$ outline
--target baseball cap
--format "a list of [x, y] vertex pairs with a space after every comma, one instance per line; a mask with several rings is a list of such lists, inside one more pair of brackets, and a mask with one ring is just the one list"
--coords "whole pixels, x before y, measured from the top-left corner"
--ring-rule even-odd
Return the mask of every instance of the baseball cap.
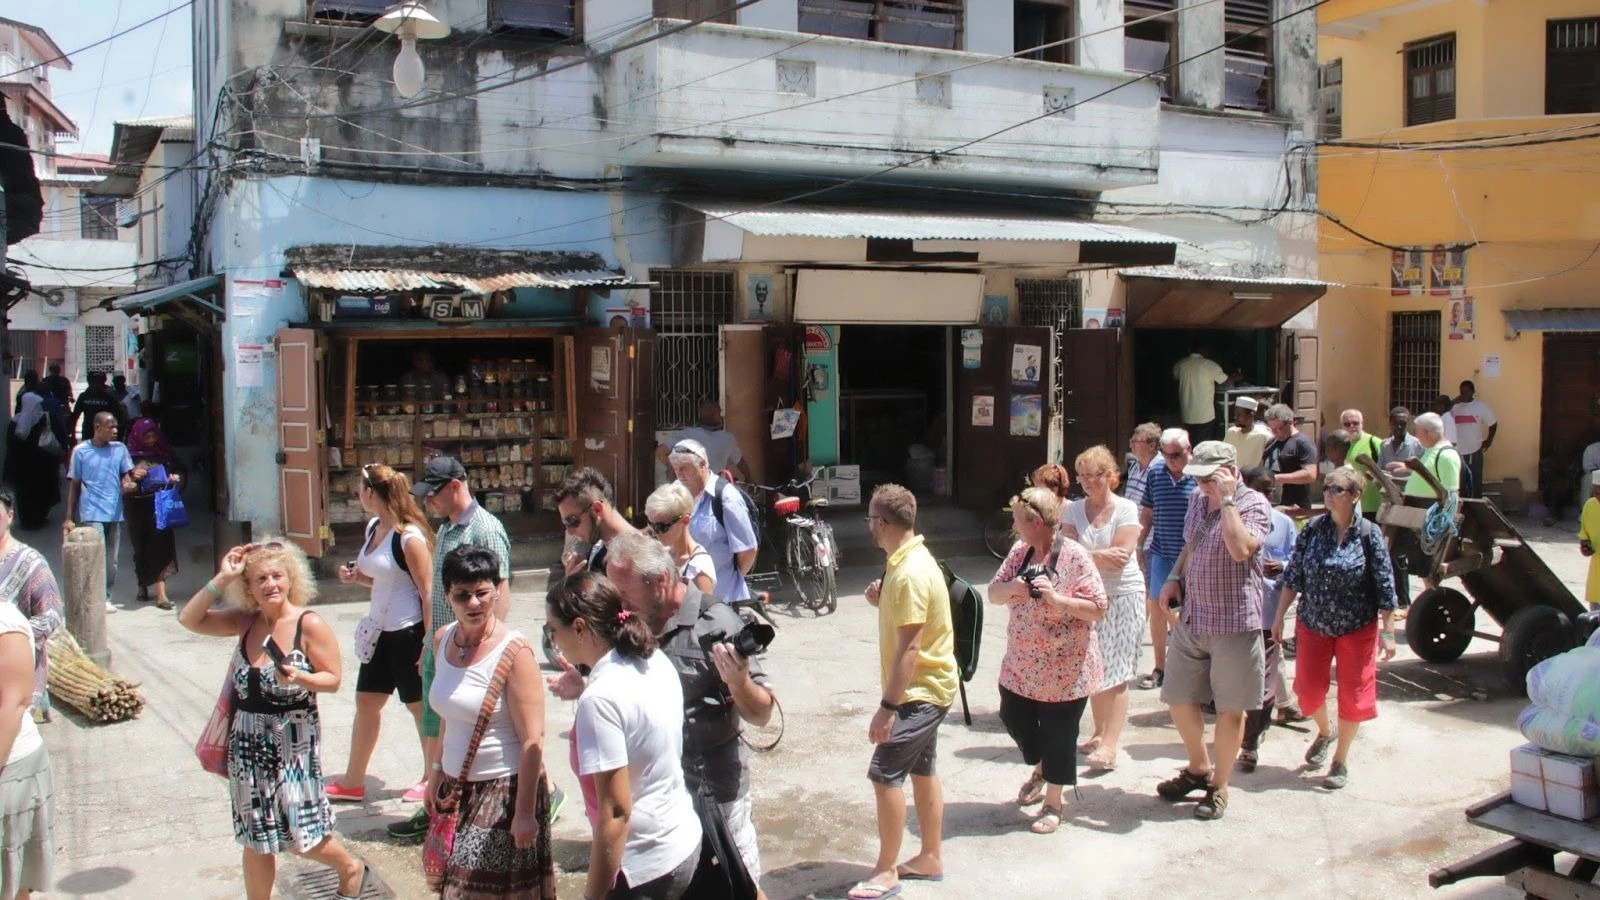
[[1233, 405], [1237, 408], [1244, 409], [1253, 412], [1259, 410], [1259, 403], [1255, 399], [1245, 396], [1239, 396]]
[[1222, 466], [1237, 466], [1236, 452], [1233, 446], [1222, 441], [1211, 440], [1202, 442], [1194, 448], [1191, 461], [1183, 470], [1184, 475], [1200, 478], [1208, 477]]
[[709, 466], [709, 455], [703, 444], [693, 439], [684, 439], [676, 442], [671, 449], [672, 454], [688, 454], [698, 457], [704, 465]]
[[447, 456], [438, 456], [427, 461], [417, 482], [411, 489], [413, 496], [420, 499], [429, 497], [453, 480], [465, 480], [467, 476], [465, 469], [455, 458]]

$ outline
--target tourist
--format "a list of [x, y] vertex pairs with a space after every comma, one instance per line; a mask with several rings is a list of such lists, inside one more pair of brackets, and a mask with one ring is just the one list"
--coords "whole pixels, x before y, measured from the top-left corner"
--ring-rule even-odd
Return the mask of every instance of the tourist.
[[0, 606], [12, 606], [22, 613], [30, 626], [34, 648], [34, 670], [32, 699], [33, 717], [36, 722], [49, 721], [51, 704], [48, 688], [48, 658], [45, 647], [50, 636], [63, 627], [62, 599], [57, 582], [46, 560], [36, 549], [16, 539], [10, 531], [17, 499], [9, 487], [0, 487]]
[[689, 524], [690, 534], [711, 556], [715, 567], [714, 595], [727, 602], [749, 599], [751, 595], [745, 576], [753, 567], [757, 553], [757, 538], [744, 495], [733, 485], [710, 469], [706, 449], [696, 441], [685, 439], [674, 444], [668, 460], [677, 479], [696, 500]]
[[1184, 545], [1184, 525], [1191, 497], [1197, 486], [1194, 478], [1183, 473], [1191, 457], [1190, 437], [1186, 431], [1174, 428], [1163, 431], [1159, 438], [1161, 465], [1151, 467], [1141, 505], [1140, 523], [1144, 533], [1142, 543], [1146, 550], [1147, 610], [1155, 668], [1136, 683], [1141, 690], [1159, 689], [1164, 682], [1168, 624], [1167, 610], [1159, 604], [1159, 594]]
[[1318, 452], [1314, 443], [1298, 429], [1293, 410], [1280, 402], [1269, 407], [1265, 414], [1267, 425], [1273, 436], [1264, 453], [1265, 464], [1274, 472], [1281, 505], [1309, 510], [1311, 505], [1310, 486], [1317, 481]]
[[714, 594], [716, 579], [715, 565], [709, 553], [690, 535], [689, 524], [694, 506], [694, 499], [685, 486], [677, 481], [658, 486], [648, 497], [645, 504], [645, 513], [649, 531], [673, 553], [681, 579], [704, 594]]
[[5, 836], [0, 848], [0, 898], [24, 900], [53, 887], [52, 869], [55, 850], [53, 780], [50, 755], [29, 710], [35, 669], [34, 640], [29, 622], [15, 606], [0, 602], [0, 835]]

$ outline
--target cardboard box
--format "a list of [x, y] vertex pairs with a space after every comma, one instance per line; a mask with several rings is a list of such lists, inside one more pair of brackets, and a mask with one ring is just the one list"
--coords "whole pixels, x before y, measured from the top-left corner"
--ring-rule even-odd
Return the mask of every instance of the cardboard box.
[[1518, 772], [1513, 772], [1511, 776], [1511, 791], [1513, 801], [1522, 806], [1541, 811], [1548, 811], [1548, 806], [1545, 794], [1545, 784], [1539, 777]]
[[1588, 820], [1600, 813], [1600, 795], [1592, 785], [1588, 787], [1577, 787], [1553, 782], [1546, 780], [1543, 784], [1547, 810], [1552, 814], [1578, 821]]
[[1534, 744], [1528, 743], [1512, 749], [1510, 755], [1511, 772], [1542, 778], [1542, 761], [1546, 751]]
[[1546, 782], [1588, 790], [1592, 793], [1596, 784], [1595, 775], [1595, 762], [1594, 758], [1574, 756], [1546, 751], [1541, 759], [1542, 776]]

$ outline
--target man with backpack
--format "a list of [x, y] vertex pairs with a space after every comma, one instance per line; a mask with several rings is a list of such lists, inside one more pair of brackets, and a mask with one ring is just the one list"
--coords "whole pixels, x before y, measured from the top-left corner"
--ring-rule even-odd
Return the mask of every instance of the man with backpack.
[[708, 453], [698, 441], [684, 439], [673, 445], [668, 461], [676, 477], [697, 500], [689, 521], [690, 534], [711, 556], [715, 569], [716, 584], [714, 594], [721, 600], [729, 602], [747, 599], [751, 596], [745, 577], [755, 563], [758, 545], [754, 524], [755, 513], [743, 492], [710, 470]]

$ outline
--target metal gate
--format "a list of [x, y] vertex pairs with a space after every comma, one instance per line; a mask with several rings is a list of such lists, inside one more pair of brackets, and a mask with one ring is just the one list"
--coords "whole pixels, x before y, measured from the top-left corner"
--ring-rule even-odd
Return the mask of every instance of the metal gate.
[[1390, 407], [1405, 406], [1414, 416], [1429, 410], [1440, 393], [1440, 373], [1442, 317], [1439, 311], [1391, 313], [1390, 380]]
[[659, 340], [655, 372], [656, 401], [656, 428], [665, 430], [688, 426], [696, 423], [698, 407], [703, 401], [720, 401], [719, 327], [732, 322], [736, 297], [734, 273], [725, 271], [652, 269], [649, 278], [658, 285], [651, 292], [651, 326]]

